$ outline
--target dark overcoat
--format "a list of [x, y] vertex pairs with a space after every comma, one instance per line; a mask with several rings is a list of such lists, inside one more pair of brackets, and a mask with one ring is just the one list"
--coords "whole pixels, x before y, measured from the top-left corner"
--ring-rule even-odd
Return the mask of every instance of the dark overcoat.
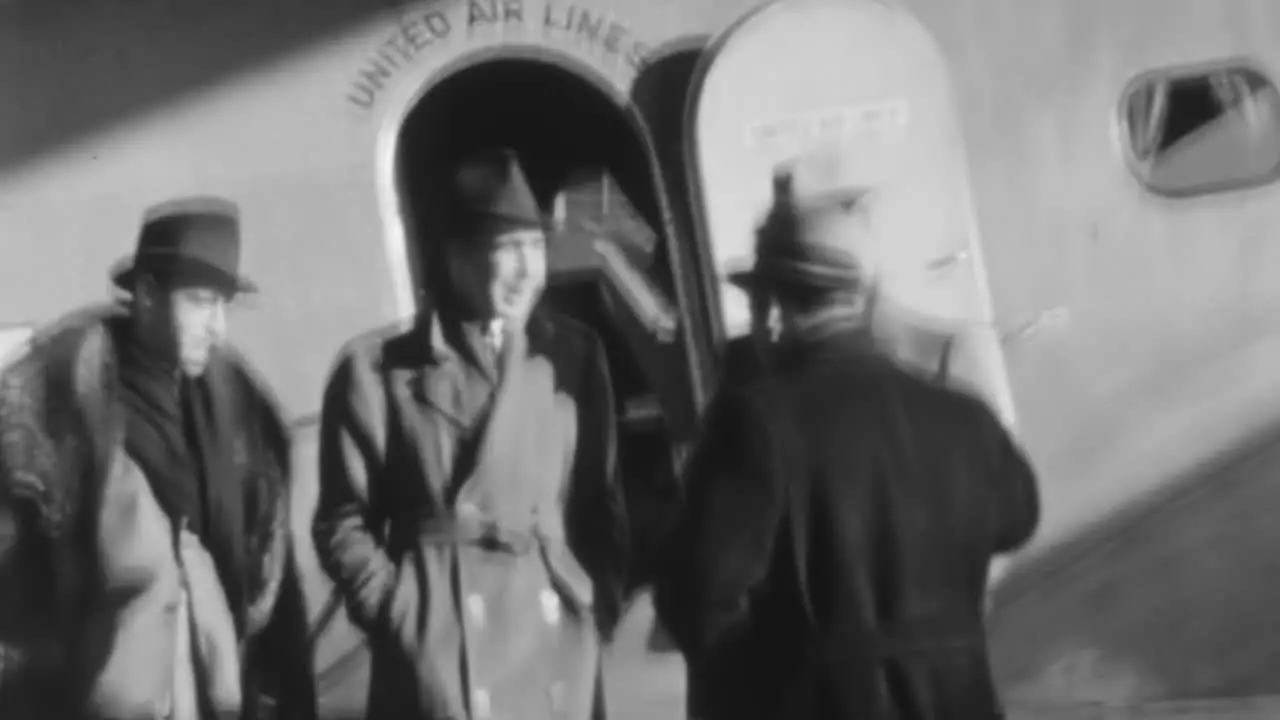
[[[0, 370], [0, 714], [4, 718], [95, 717], [93, 687], [110, 661], [120, 661], [115, 632], [118, 618], [141, 600], [113, 596], [106, 566], [118, 561], [109, 526], [138, 525], [138, 532], [121, 535], [122, 541], [136, 540], [159, 527], [153, 523], [142, 529], [144, 510], [157, 507], [143, 500], [125, 510], [103, 511], [108, 503], [120, 504], [120, 487], [146, 488], [124, 450], [124, 409], [119, 395], [118, 358], [109, 325], [125, 320], [125, 310], [115, 306], [95, 306], [71, 313], [36, 333], [23, 353]], [[216, 351], [206, 372], [216, 413], [226, 413], [238, 434], [230, 438], [234, 484], [211, 491], [230, 493], [243, 510], [243, 565], [236, 570], [237, 588], [227, 588], [229, 610], [235, 619], [236, 665], [243, 671], [244, 717], [311, 718], [315, 710], [300, 591], [291, 570], [288, 516], [290, 463], [288, 430], [272, 396], [245, 359], [229, 347]], [[166, 661], [162, 667], [137, 668], [124, 683], [143, 684], [174, 670]], [[131, 644], [127, 654], [139, 655], [173, 641], [156, 636], [151, 649]], [[149, 553], [124, 547], [132, 559]], [[269, 689], [274, 700], [258, 692]]]
[[[587, 327], [560, 316], [540, 313], [510, 339], [504, 364], [483, 363], [474, 332], [447, 342], [440, 323], [426, 317], [408, 327], [360, 336], [345, 347], [328, 387], [322, 415], [321, 494], [314, 528], [318, 554], [346, 601], [351, 617], [369, 636], [373, 663], [368, 717], [375, 719], [449, 720], [499, 718], [584, 720], [602, 717], [601, 644], [617, 622], [627, 534], [623, 504], [614, 469], [615, 422], [611, 384], [600, 341]], [[469, 358], [456, 351], [465, 346], [474, 351]]]
[[659, 615], [690, 661], [691, 709], [700, 720], [936, 720], [998, 718], [1000, 706], [991, 678], [983, 632], [984, 590], [990, 558], [1026, 543], [1037, 524], [1039, 507], [1032, 469], [998, 419], [980, 400], [909, 373], [871, 350], [867, 341], [850, 333], [813, 342], [784, 356], [775, 371], [741, 386], [726, 386], [711, 403], [702, 438], [688, 469], [686, 506], [655, 593]]

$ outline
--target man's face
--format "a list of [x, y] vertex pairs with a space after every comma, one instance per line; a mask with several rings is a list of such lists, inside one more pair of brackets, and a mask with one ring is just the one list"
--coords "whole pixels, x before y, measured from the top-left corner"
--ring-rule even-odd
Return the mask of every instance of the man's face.
[[203, 374], [208, 364], [212, 351], [225, 341], [227, 333], [226, 315], [228, 298], [224, 292], [208, 287], [192, 286], [171, 289], [167, 295], [178, 363], [182, 371], [190, 377], [197, 377]]
[[538, 299], [545, 285], [547, 272], [546, 239], [543, 231], [536, 229], [519, 229], [496, 236], [490, 255], [491, 271], [490, 297], [497, 317], [506, 320], [524, 320]]

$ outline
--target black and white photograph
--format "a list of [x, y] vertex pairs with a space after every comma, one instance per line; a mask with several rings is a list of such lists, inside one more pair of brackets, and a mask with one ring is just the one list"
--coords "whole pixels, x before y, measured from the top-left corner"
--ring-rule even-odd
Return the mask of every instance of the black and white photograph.
[[0, 0], [0, 720], [1275, 720], [1280, 717], [1280, 307], [1280, 1], [1257, 0]]

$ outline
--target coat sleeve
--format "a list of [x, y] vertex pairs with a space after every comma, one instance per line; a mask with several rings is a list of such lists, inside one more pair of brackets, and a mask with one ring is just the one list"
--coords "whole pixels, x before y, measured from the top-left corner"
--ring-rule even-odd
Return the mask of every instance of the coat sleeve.
[[603, 638], [610, 638], [620, 618], [623, 592], [627, 573], [630, 535], [624, 495], [618, 476], [616, 458], [617, 435], [614, 392], [603, 348], [598, 338], [588, 332], [580, 400], [583, 410], [578, 417], [579, 429], [566, 514], [572, 519], [569, 539], [574, 553], [591, 577], [595, 586], [597, 623]]
[[249, 440], [254, 448], [254, 462], [245, 505], [250, 523], [250, 558], [257, 566], [248, 586], [250, 603], [247, 611], [245, 635], [250, 636], [258, 635], [266, 625], [274, 612], [287, 566], [287, 560], [291, 544], [289, 539], [291, 458], [291, 439], [283, 418], [263, 383], [246, 374], [242, 381], [245, 391], [251, 399], [249, 425], [253, 432]]
[[72, 655], [91, 665], [102, 660], [100, 643], [86, 642], [82, 632], [83, 603], [94, 575], [90, 558], [84, 553], [74, 531], [84, 506], [81, 493], [84, 477], [97, 477], [112, 456], [111, 432], [83, 433], [83, 429], [109, 427], [111, 404], [102, 389], [105, 368], [104, 335], [87, 313], [62, 320], [33, 338], [27, 351], [0, 371], [0, 717], [29, 718], [58, 715], [60, 704], [74, 696], [77, 679], [61, 672]]
[[48, 578], [40, 576], [38, 559], [47, 549], [50, 509], [44, 492], [46, 475], [56, 471], [57, 447], [40, 429], [42, 422], [39, 411], [44, 399], [39, 393], [41, 386], [29, 360], [0, 373], [0, 704], [21, 681], [17, 679], [30, 639], [28, 635], [34, 624], [28, 616], [35, 599], [48, 592]]
[[994, 466], [992, 471], [996, 492], [994, 502], [994, 528], [993, 551], [998, 554], [1012, 552], [1029, 542], [1040, 520], [1040, 504], [1035, 473], [1030, 463], [1009, 432], [991, 412], [987, 411], [989, 424], [993, 429], [995, 441], [992, 453]]
[[395, 568], [374, 530], [381, 524], [381, 514], [372, 498], [371, 480], [382, 475], [386, 425], [382, 410], [385, 404], [374, 373], [356, 365], [356, 356], [348, 355], [340, 363], [327, 386], [322, 407], [320, 434], [320, 490], [316, 516], [313, 525], [313, 538], [320, 561], [344, 598], [354, 622], [368, 632], [375, 628], [395, 581]]
[[41, 542], [38, 513], [31, 504], [17, 498], [0, 488], [0, 716], [7, 711], [16, 713], [14, 703], [29, 681], [23, 674], [30, 664], [29, 652], [39, 642], [38, 633], [31, 632], [39, 626], [32, 622], [31, 595], [38, 595], [40, 589], [31, 581], [40, 578], [38, 567], [39, 548], [33, 546]]
[[255, 449], [255, 471], [246, 503], [254, 530], [251, 536], [251, 559], [257, 561], [258, 572], [250, 586], [252, 602], [248, 612], [246, 634], [249, 640], [244, 657], [245, 718], [273, 716], [282, 720], [315, 720], [318, 716], [314, 686], [314, 669], [309, 645], [307, 617], [291, 534], [292, 481], [291, 432], [266, 384], [255, 375], [247, 375], [247, 386], [252, 399], [252, 442]]
[[710, 405], [702, 433], [689, 462], [684, 483], [687, 499], [665, 552], [655, 587], [655, 604], [659, 617], [683, 652], [691, 658], [704, 656], [730, 637], [749, 617], [751, 595], [767, 575], [783, 510], [783, 498], [775, 466], [777, 456], [765, 422], [745, 395], [724, 390]]
[[[314, 665], [310, 644], [308, 622], [300, 575], [290, 553], [270, 621], [255, 640], [254, 652], [248, 654], [245, 667], [246, 719], [275, 717], [279, 720], [316, 720], [319, 716], [317, 702]], [[257, 702], [251, 708], [249, 702]]]

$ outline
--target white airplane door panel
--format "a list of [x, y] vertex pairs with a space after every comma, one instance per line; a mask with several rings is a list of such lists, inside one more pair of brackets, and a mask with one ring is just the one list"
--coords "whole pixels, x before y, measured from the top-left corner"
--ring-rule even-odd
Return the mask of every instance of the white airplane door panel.
[[716, 276], [716, 287], [726, 334], [732, 339], [750, 331], [746, 295], [725, 280], [730, 272], [753, 262], [754, 230], [768, 209], [775, 165], [819, 148], [847, 155], [853, 170], [852, 183], [870, 188], [867, 200], [875, 235], [874, 262], [881, 268], [884, 303], [906, 334], [954, 336], [951, 374], [982, 392], [1011, 424], [1013, 409], [972, 211], [964, 144], [944, 59], [929, 33], [903, 9], [870, 0], [780, 0], [752, 12], [726, 31], [709, 50], [692, 87], [688, 156]]

